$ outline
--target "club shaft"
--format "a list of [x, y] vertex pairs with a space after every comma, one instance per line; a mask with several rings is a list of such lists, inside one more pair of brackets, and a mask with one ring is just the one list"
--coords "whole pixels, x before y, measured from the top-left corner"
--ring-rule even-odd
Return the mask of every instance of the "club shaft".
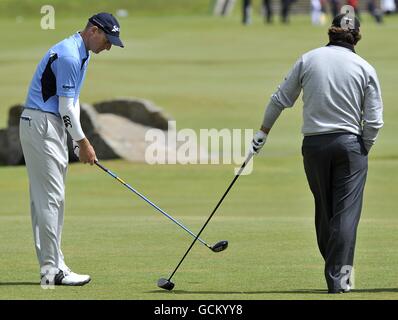
[[187, 232], [193, 237], [209, 248], [211, 248], [205, 241], [200, 238], [190, 230], [181, 223], [168, 214], [163, 210], [143, 195], [128, 184], [125, 182], [114, 173], [105, 167], [97, 161], [97, 162], [94, 163], [104, 171], [117, 180], [149, 204], [160, 212], [169, 219], [185, 230]]
[[249, 161], [252, 158], [253, 154], [251, 151], [248, 156], [242, 165], [240, 169], [221, 198], [213, 210], [211, 214], [193, 241], [176, 267], [173, 272], [168, 279], [170, 281], [173, 276], [176, 272], [195, 243], [199, 238], [200, 235], [207, 225], [219, 207], [230, 190], [239, 177]]

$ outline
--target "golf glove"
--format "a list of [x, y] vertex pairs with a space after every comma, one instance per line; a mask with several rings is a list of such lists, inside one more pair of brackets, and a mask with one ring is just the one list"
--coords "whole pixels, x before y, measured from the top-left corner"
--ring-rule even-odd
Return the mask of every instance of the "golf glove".
[[73, 151], [75, 155], [79, 160], [80, 157], [79, 156], [80, 148], [78, 144], [78, 143], [73, 140], [72, 139]]
[[254, 136], [251, 145], [251, 152], [257, 154], [259, 154], [258, 153], [265, 143], [266, 142], [267, 134], [261, 130], [259, 130]]

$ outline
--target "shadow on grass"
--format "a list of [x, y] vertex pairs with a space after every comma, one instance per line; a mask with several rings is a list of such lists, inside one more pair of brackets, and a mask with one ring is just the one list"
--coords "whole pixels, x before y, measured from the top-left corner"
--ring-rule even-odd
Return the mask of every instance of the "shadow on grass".
[[41, 284], [38, 282], [25, 282], [27, 281], [23, 282], [24, 281], [18, 282], [1, 282], [0, 280], [0, 287], [3, 286], [22, 286], [33, 285], [37, 286]]
[[[174, 290], [173, 289], [172, 293], [177, 294], [249, 294], [247, 295], [254, 294], [314, 294], [324, 294], [328, 295], [328, 291], [324, 289], [302, 289], [300, 290], [286, 290], [254, 291], [198, 291]], [[358, 293], [398, 293], [398, 288], [371, 288], [367, 289], [355, 289], [350, 292], [345, 294], [348, 295]], [[153, 290], [146, 293], [168, 293], [168, 291], [162, 290]]]
[[354, 293], [380, 293], [387, 292], [394, 293], [398, 293], [398, 288], [370, 288], [368, 289], [355, 289], [351, 291]]
[[[281, 291], [274, 290], [270, 291], [193, 291], [179, 290], [175, 290], [171, 291], [172, 293], [179, 294], [295, 294], [293, 293], [302, 294], [327, 294], [327, 290], [317, 289], [305, 289], [301, 290]], [[163, 290], [151, 290], [153, 291], [148, 291], [148, 293], [167, 293], [167, 291]]]

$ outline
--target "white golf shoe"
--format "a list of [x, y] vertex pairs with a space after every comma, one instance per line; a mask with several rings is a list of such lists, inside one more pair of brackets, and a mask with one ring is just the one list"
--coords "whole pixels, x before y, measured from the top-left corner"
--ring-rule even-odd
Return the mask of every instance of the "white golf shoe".
[[67, 270], [59, 270], [59, 271], [55, 276], [51, 277], [47, 275], [43, 275], [42, 278], [41, 282], [42, 284], [51, 285], [55, 285], [76, 286], [82, 286], [90, 282], [91, 278], [89, 275], [80, 275], [73, 272], [69, 269]]
[[[55, 277], [55, 284], [65, 285], [72, 286], [80, 286], [84, 285], [89, 282], [90, 282], [91, 279], [89, 275], [83, 275], [77, 274], [71, 271], [72, 270], [69, 270], [65, 271], [60, 271]], [[61, 273], [62, 275], [59, 274]]]

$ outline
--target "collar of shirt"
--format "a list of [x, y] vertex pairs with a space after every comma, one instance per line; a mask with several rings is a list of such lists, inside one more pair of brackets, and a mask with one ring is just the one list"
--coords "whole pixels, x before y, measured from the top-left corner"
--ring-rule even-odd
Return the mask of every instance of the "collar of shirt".
[[325, 46], [338, 46], [343, 47], [348, 49], [354, 53], [356, 53], [353, 45], [350, 44], [345, 42], [339, 41], [331, 41]]

